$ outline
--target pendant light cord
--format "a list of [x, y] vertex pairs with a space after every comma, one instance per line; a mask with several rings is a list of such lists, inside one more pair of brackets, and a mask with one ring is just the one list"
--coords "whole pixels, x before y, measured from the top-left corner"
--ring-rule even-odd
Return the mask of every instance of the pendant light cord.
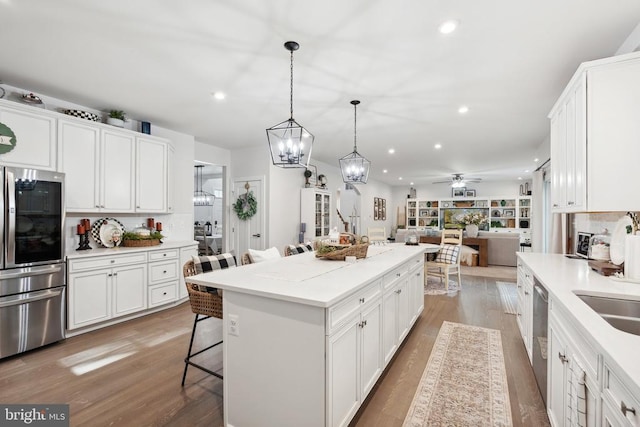
[[293, 50], [291, 50], [290, 55], [290, 120], [293, 120]]
[[357, 116], [356, 112], [357, 108], [357, 104], [354, 104], [354, 152], [357, 152]]

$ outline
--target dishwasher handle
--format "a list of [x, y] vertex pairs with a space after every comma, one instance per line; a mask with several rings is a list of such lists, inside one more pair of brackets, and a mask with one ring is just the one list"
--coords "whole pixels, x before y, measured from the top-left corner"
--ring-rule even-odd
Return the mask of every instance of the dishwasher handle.
[[548, 303], [548, 295], [546, 290], [540, 285], [536, 283], [534, 286], [535, 291], [536, 291], [541, 299], [546, 303]]

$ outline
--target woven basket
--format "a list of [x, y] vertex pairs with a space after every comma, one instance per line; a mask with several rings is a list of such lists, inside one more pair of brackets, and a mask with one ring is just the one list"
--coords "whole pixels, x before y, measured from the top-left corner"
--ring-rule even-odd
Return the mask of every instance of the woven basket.
[[161, 240], [157, 239], [141, 239], [139, 240], [123, 240], [122, 242], [122, 246], [129, 247], [143, 247], [159, 245]]
[[331, 260], [345, 260], [345, 256], [355, 256], [358, 260], [366, 257], [369, 244], [365, 243], [366, 244], [358, 244], [350, 246], [345, 248], [330, 252], [321, 254], [316, 253], [316, 257]]

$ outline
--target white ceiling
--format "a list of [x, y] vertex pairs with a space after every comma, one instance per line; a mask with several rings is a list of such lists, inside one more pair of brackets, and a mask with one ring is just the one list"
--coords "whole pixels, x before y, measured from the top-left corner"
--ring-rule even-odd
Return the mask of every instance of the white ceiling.
[[[533, 3], [508, 0], [352, 0], [295, 1], [291, 0], [191, 0], [186, 2], [141, 0], [0, 0], [0, 79], [10, 85], [106, 111], [115, 108], [125, 110], [129, 117], [197, 136], [198, 140], [228, 149], [255, 146], [268, 156], [265, 128], [289, 118], [289, 55], [282, 43], [293, 39], [302, 45], [294, 55], [294, 118], [316, 136], [311, 160], [334, 164], [353, 149], [353, 110], [350, 101], [358, 98], [358, 150], [372, 161], [372, 178], [394, 185], [423, 184], [460, 172], [489, 180], [517, 177], [534, 168], [533, 156], [548, 134], [547, 114], [580, 62], [613, 55], [640, 21], [640, 0], [539, 0]], [[460, 21], [459, 31], [444, 37], [436, 28], [448, 18]], [[216, 102], [210, 93], [222, 90], [228, 98]], [[463, 103], [471, 109], [464, 117], [456, 112]], [[437, 152], [432, 147], [437, 141], [444, 146]], [[394, 156], [386, 151], [395, 148]]]

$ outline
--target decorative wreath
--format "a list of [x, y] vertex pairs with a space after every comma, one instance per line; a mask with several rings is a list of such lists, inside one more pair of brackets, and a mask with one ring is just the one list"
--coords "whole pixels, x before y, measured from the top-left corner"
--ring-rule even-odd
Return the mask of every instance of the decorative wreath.
[[234, 203], [233, 208], [235, 212], [241, 220], [247, 220], [256, 214], [257, 210], [257, 201], [252, 191], [248, 191], [248, 192], [244, 194], [239, 196], [236, 202]]

